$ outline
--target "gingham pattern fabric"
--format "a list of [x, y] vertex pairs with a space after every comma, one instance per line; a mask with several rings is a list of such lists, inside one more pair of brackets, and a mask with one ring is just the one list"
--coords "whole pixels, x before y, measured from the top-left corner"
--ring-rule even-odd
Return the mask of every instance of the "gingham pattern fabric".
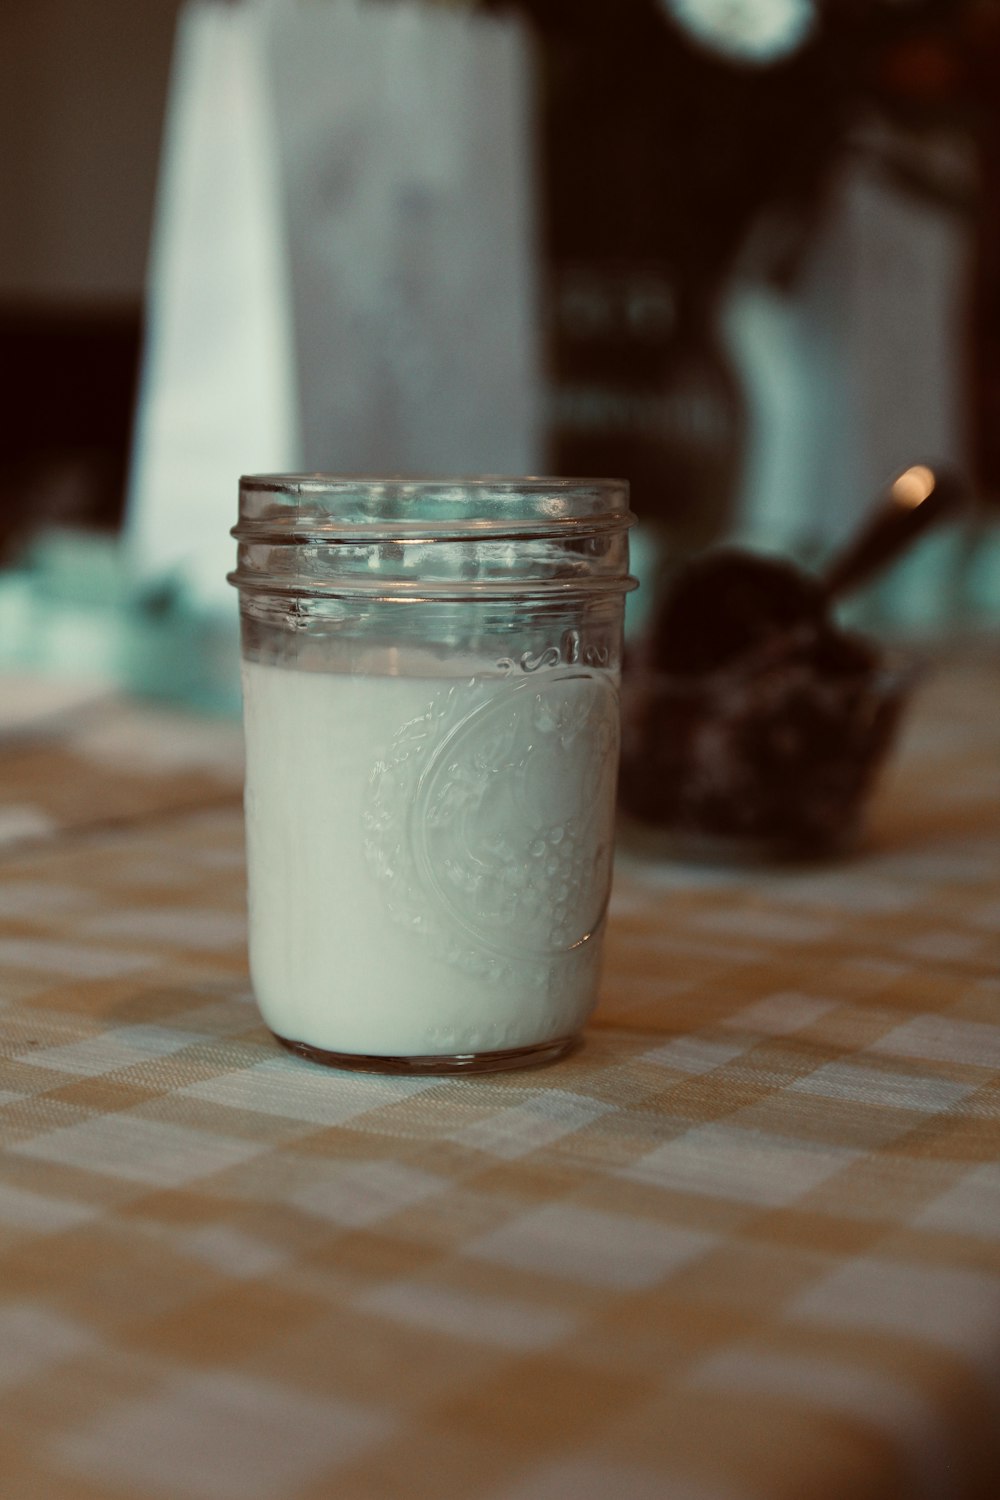
[[601, 1007], [581, 1051], [550, 1069], [478, 1079], [392, 1079], [329, 1073], [280, 1053], [259, 1024], [247, 989], [238, 752], [230, 730], [123, 705], [57, 739], [0, 745], [0, 1493], [4, 1500], [641, 1500], [995, 1500], [1000, 1475], [1000, 667], [982, 662], [940, 676], [918, 703], [902, 757], [879, 798], [871, 847], [840, 864], [790, 873], [702, 871], [622, 854], [617, 871]]

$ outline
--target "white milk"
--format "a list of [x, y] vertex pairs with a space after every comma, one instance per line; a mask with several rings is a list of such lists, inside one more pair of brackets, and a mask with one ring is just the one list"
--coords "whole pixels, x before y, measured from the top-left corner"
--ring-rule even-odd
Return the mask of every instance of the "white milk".
[[456, 679], [344, 675], [244, 663], [251, 974], [264, 1021], [281, 1037], [330, 1051], [385, 1056], [452, 1055], [523, 1047], [574, 1035], [595, 1004], [601, 933], [611, 871], [618, 712], [616, 687], [606, 674], [567, 666], [511, 677]]

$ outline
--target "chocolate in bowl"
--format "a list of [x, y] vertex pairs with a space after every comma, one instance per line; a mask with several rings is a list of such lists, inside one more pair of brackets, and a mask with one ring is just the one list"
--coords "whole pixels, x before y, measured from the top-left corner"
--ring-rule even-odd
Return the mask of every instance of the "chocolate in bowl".
[[618, 801], [623, 812], [637, 823], [669, 835], [669, 849], [682, 854], [723, 859], [824, 857], [848, 847], [857, 837], [872, 788], [891, 747], [916, 672], [911, 661], [841, 628], [829, 618], [827, 598], [820, 584], [788, 563], [722, 548], [689, 567], [665, 602], [642, 661], [631, 661], [623, 689], [623, 739]]
[[623, 737], [618, 801], [625, 815], [648, 828], [669, 833], [673, 852], [720, 859], [825, 857], [851, 847], [859, 833], [868, 799], [894, 740], [917, 671], [910, 659], [889, 655], [864, 668], [824, 675], [799, 641], [784, 654], [764, 652], [750, 665], [697, 678], [633, 672], [623, 688]]

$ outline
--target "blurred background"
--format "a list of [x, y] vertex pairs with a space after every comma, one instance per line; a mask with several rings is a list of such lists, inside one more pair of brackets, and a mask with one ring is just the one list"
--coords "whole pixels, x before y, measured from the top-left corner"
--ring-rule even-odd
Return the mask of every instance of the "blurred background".
[[[0, 451], [0, 668], [91, 678], [223, 710], [236, 706], [235, 597], [225, 584], [240, 471], [306, 469], [375, 473], [534, 472], [623, 475], [633, 483], [637, 569], [649, 584], [706, 545], [730, 537], [810, 563], [849, 534], [892, 474], [918, 460], [951, 460], [971, 474], [977, 503], [968, 518], [939, 530], [853, 604], [858, 620], [890, 633], [924, 637], [993, 631], [1000, 611], [1000, 12], [991, 0], [450, 0], [8, 0], [0, 13], [0, 340], [8, 376]], [[635, 597], [629, 630], [640, 631], [654, 587]]]

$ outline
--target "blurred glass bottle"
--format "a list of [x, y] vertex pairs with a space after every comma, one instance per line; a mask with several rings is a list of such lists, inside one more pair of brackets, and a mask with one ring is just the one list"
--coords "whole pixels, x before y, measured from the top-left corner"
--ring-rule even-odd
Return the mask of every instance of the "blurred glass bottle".
[[537, 40], [541, 200], [548, 391], [546, 462], [555, 474], [613, 473], [627, 476], [647, 548], [639, 548], [638, 566], [647, 578], [723, 535], [733, 525], [747, 422], [743, 390], [720, 331], [718, 311], [734, 262], [763, 206], [798, 188], [799, 153], [788, 150], [790, 109], [809, 121], [796, 138], [807, 159], [816, 136], [829, 128], [811, 40], [812, 0], [789, 0], [779, 7], [697, 6], [674, 0], [493, 0], [486, 8], [517, 13], [527, 20]]
[[715, 318], [721, 264], [714, 247], [703, 244], [698, 219], [689, 212], [687, 178], [697, 120], [679, 121], [671, 87], [677, 64], [677, 40], [659, 8], [639, 0], [617, 6], [568, 6], [556, 0], [523, 0], [540, 40], [540, 125], [545, 251], [548, 464], [555, 473], [619, 473], [629, 478], [640, 523], [656, 536], [655, 552], [689, 551], [710, 541], [726, 529], [737, 483], [744, 421], [741, 390], [717, 332]]

